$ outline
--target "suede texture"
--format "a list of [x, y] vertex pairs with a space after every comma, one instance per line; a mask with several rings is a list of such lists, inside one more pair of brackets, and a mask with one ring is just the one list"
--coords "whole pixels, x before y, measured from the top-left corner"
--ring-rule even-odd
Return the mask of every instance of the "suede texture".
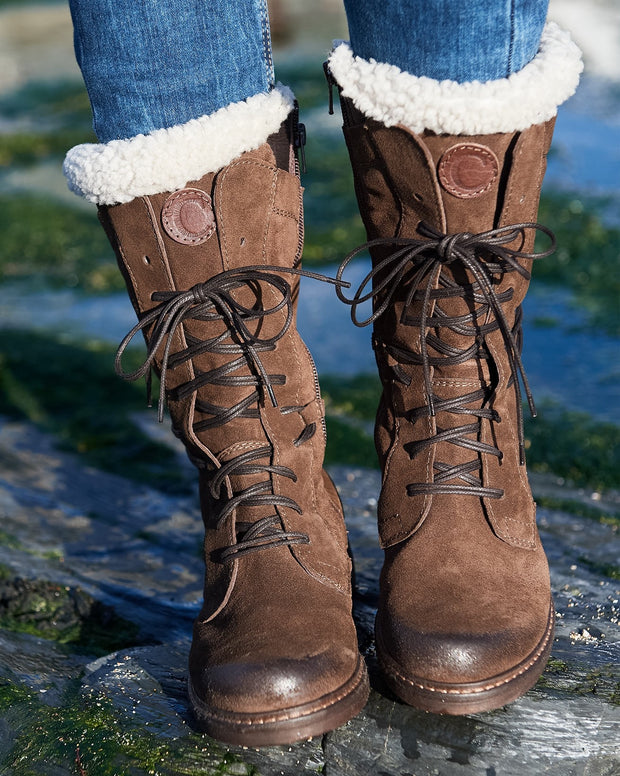
[[[186, 319], [172, 336], [166, 381], [167, 401], [175, 433], [182, 439], [200, 472], [200, 490], [205, 532], [205, 570], [204, 605], [195, 625], [190, 658], [190, 686], [205, 718], [212, 714], [234, 728], [236, 715], [254, 714], [253, 726], [290, 718], [302, 705], [305, 712], [324, 709], [347, 693], [337, 691], [355, 678], [358, 702], [349, 717], [364, 703], [365, 670], [361, 666], [351, 608], [351, 566], [341, 505], [333, 484], [322, 468], [325, 445], [324, 410], [313, 360], [294, 326], [299, 277], [267, 269], [290, 285], [294, 317], [284, 334], [263, 349], [259, 343], [284, 331], [288, 313], [280, 290], [261, 279], [236, 286], [229, 293], [246, 311], [275, 309], [269, 315], [244, 315], [244, 324], [256, 340], [256, 351], [274, 391], [277, 407], [272, 402], [255, 365], [240, 344], [239, 334], [214, 313]], [[302, 190], [291, 152], [274, 143], [287, 167], [278, 166], [270, 144], [244, 154], [222, 169], [186, 186], [211, 197], [215, 230], [201, 245], [181, 244], [162, 225], [162, 214], [171, 195], [169, 191], [100, 210], [100, 217], [113, 244], [139, 319], [158, 304], [150, 298], [155, 291], [183, 292], [224, 272], [251, 267], [300, 267], [303, 239]], [[304, 534], [307, 542], [270, 546], [222, 561], [222, 550], [235, 546], [258, 519], [276, 516], [278, 531]], [[267, 493], [291, 499], [299, 508], [244, 499], [222, 520], [222, 507], [246, 489], [267, 482]], [[233, 468], [216, 493], [210, 485], [221, 467], [252, 451], [259, 451], [251, 466]], [[213, 417], [230, 409], [228, 422], [213, 424]], [[155, 358], [156, 371], [162, 370], [163, 343]], [[294, 476], [285, 476], [266, 467], [286, 467]], [[182, 359], [187, 347], [193, 348], [191, 359]], [[153, 326], [144, 332], [148, 344], [153, 334]]]
[[[550, 588], [548, 567], [535, 524], [535, 509], [524, 466], [520, 463], [515, 395], [503, 333], [492, 325], [495, 316], [480, 293], [471, 290], [431, 301], [425, 337], [429, 356], [442, 361], [430, 366], [432, 391], [439, 408], [435, 416], [424, 409], [429, 403], [421, 366], [410, 354], [420, 354], [421, 296], [411, 297], [414, 270], [405, 271], [389, 306], [374, 323], [374, 345], [383, 391], [377, 415], [375, 441], [384, 476], [378, 510], [381, 544], [386, 549], [376, 627], [379, 657], [404, 681], [432, 688], [486, 682], [525, 663], [549, 641]], [[535, 221], [554, 121], [514, 133], [478, 136], [417, 135], [400, 126], [388, 128], [361, 115], [348, 100], [342, 98], [345, 136], [353, 168], [357, 198], [369, 239], [396, 237], [422, 239], [418, 230], [422, 221], [446, 235], [477, 234], [514, 223]], [[515, 271], [495, 275], [492, 282], [511, 331], [529, 282]], [[432, 288], [469, 289], [476, 280], [466, 266], [456, 261], [443, 264]], [[414, 487], [411, 496], [406, 487], [423, 483], [468, 486], [477, 483], [481, 493], [433, 492], [433, 488]], [[525, 252], [533, 251], [533, 230], [527, 230], [525, 240], [512, 242], [508, 247]], [[371, 249], [374, 267], [397, 249], [381, 245]], [[465, 473], [442, 481], [442, 472], [459, 465], [472, 467]], [[449, 356], [470, 349], [472, 357], [454, 363]], [[501, 456], [479, 449], [480, 442], [501, 451]], [[486, 417], [469, 416], [461, 411], [484, 409]], [[379, 290], [373, 302], [377, 311], [386, 294]], [[433, 325], [444, 316], [454, 321], [450, 326]], [[477, 160], [455, 167], [469, 152]], [[519, 258], [519, 264], [530, 272], [532, 260]], [[470, 433], [454, 432], [468, 423], [474, 424]]]

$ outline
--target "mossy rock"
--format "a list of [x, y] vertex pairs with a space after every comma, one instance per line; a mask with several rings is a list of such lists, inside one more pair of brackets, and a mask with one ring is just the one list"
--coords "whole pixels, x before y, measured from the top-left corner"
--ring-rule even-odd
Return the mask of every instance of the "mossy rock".
[[104, 655], [116, 650], [141, 643], [137, 626], [118, 616], [113, 609], [97, 600], [80, 588], [60, 585], [43, 580], [32, 580], [4, 575], [0, 579], [0, 627], [13, 631], [28, 633], [95, 655]]

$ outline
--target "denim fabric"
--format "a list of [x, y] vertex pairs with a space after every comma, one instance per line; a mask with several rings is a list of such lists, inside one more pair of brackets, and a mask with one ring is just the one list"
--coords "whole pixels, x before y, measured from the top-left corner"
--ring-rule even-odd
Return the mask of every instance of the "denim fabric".
[[100, 142], [126, 138], [183, 123], [258, 93], [269, 91], [274, 81], [267, 7], [267, 0], [242, 0], [238, 2], [223, 0], [69, 0], [73, 20], [76, 57], [81, 68], [93, 110], [95, 132]]
[[533, 58], [537, 51], [547, 12], [548, 0], [344, 0], [352, 50], [358, 56], [395, 65], [413, 75], [460, 82], [490, 80], [504, 78], [519, 70]]
[[[100, 142], [126, 138], [183, 123], [273, 87], [274, 76], [266, 0], [69, 0], [74, 26], [75, 49], [93, 108], [95, 131]], [[415, 75], [462, 81], [503, 78], [521, 68], [536, 54], [549, 0], [345, 0], [352, 50], [361, 57], [393, 64]]]

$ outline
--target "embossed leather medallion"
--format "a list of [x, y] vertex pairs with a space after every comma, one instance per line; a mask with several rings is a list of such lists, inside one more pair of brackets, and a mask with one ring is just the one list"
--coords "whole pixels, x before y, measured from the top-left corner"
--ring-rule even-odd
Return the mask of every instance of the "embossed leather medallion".
[[189, 245], [195, 245], [203, 243], [212, 235], [216, 227], [211, 197], [203, 191], [193, 188], [185, 188], [171, 194], [166, 201], [162, 213], [162, 224], [167, 234], [178, 243]]
[[461, 143], [453, 146], [444, 153], [439, 163], [438, 170], [439, 179], [444, 189], [454, 196], [461, 198], [472, 198], [480, 195], [490, 188], [498, 176], [499, 164], [495, 153], [488, 147], [474, 143]]

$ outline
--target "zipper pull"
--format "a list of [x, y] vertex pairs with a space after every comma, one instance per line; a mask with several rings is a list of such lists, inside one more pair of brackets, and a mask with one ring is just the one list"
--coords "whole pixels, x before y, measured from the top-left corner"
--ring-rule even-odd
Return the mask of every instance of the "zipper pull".
[[324, 71], [328, 86], [329, 99], [329, 103], [328, 110], [329, 115], [334, 115], [334, 110], [333, 89], [335, 82], [330, 70], [328, 61], [324, 61], [323, 66]]
[[304, 124], [299, 121], [299, 109], [296, 103], [295, 105], [293, 115], [293, 146], [296, 156], [301, 162], [301, 170], [304, 174], [307, 172], [305, 152], [306, 139], [306, 128]]
[[301, 171], [305, 174], [307, 171], [305, 151], [306, 139], [306, 129], [305, 124], [298, 122], [295, 135], [295, 147], [299, 152], [301, 163]]

